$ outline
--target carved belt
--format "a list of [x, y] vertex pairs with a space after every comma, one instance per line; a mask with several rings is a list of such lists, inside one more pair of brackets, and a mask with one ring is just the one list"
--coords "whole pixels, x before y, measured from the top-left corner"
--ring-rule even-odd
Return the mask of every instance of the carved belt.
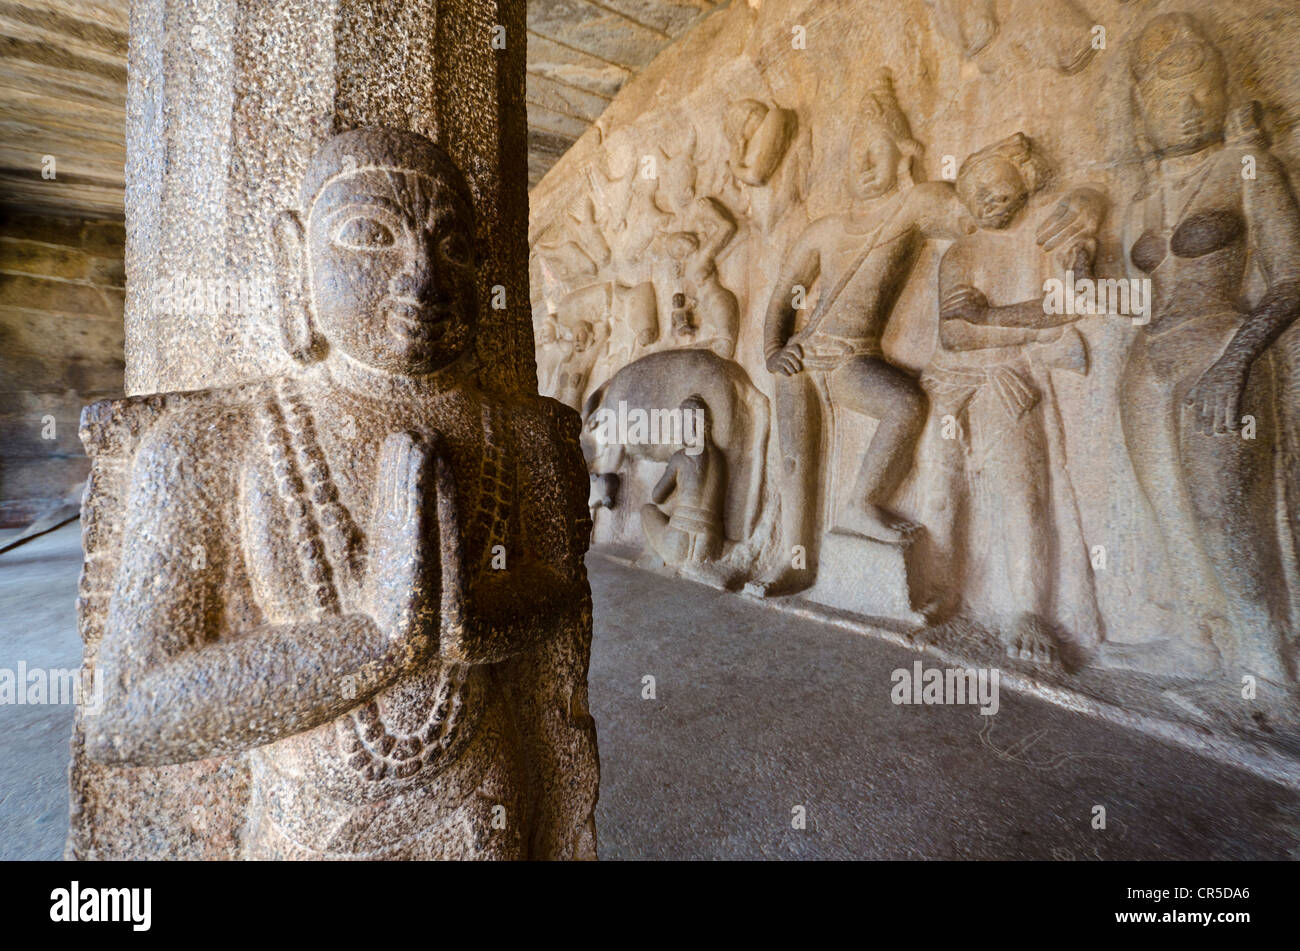
[[818, 370], [829, 370], [837, 368], [850, 358], [861, 356], [883, 358], [883, 351], [878, 340], [871, 338], [845, 337], [834, 335], [819, 331], [803, 343], [803, 363], [806, 368]]
[[998, 365], [990, 367], [949, 367], [933, 365], [925, 371], [924, 380], [928, 389], [946, 401], [963, 406], [981, 389], [990, 387], [1009, 418], [1014, 420], [1022, 417], [1035, 407], [1042, 397], [1039, 389], [1023, 372], [1007, 365]]
[[709, 533], [716, 532], [720, 519], [717, 514], [708, 510], [692, 506], [678, 506], [671, 515], [669, 521], [669, 527], [686, 532], [697, 533]]

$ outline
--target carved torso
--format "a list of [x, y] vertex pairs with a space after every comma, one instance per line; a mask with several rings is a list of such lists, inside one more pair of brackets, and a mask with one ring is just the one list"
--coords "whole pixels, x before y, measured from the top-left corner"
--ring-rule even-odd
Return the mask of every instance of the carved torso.
[[831, 355], [848, 343], [846, 353], [877, 349], [890, 315], [923, 241], [919, 231], [907, 226], [902, 206], [905, 196], [897, 196], [882, 204], [877, 213], [864, 222], [841, 215], [815, 222], [802, 240], [815, 247], [819, 265], [817, 304], [810, 321], [817, 320], [816, 329], [805, 337], [813, 352]]
[[[366, 530], [374, 501], [379, 446], [388, 432], [442, 433], [449, 450], [466, 525], [462, 526], [468, 572], [480, 570], [495, 544], [510, 547], [512, 526], [517, 524], [502, 414], [475, 393], [456, 390], [417, 402], [383, 402], [361, 397], [319, 375], [279, 380], [255, 409], [255, 432], [250, 432], [238, 492], [243, 544], [257, 603], [269, 623], [293, 623], [326, 612], [350, 614], [367, 612], [364, 595], [368, 556]], [[260, 749], [258, 754], [275, 772], [310, 781], [331, 796], [350, 802], [377, 800], [424, 784], [455, 761], [472, 738], [485, 712], [487, 670], [433, 661], [340, 720]]]
[[1184, 173], [1160, 178], [1136, 201], [1128, 223], [1129, 257], [1138, 270], [1150, 276], [1153, 289], [1153, 309], [1149, 332], [1158, 335], [1199, 317], [1243, 309], [1241, 298], [1248, 259], [1248, 223], [1243, 205], [1242, 150], [1227, 148], [1210, 151]]

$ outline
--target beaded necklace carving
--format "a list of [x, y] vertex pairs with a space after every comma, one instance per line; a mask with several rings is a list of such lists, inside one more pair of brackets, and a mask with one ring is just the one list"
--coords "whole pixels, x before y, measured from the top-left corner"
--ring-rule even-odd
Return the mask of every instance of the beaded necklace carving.
[[[340, 502], [309, 408], [291, 380], [281, 379], [273, 395], [263, 402], [261, 416], [263, 440], [288, 520], [301, 575], [307, 585], [316, 617], [340, 615], [339, 579], [342, 574], [354, 581], [360, 577], [360, 535], [346, 507]], [[373, 782], [387, 777], [406, 778], [427, 767], [449, 763], [463, 731], [459, 729], [468, 694], [469, 665], [444, 663], [439, 666], [434, 702], [424, 722], [411, 734], [389, 730], [374, 699], [336, 721], [336, 739], [349, 767]], [[499, 530], [500, 518], [488, 517], [488, 522]]]

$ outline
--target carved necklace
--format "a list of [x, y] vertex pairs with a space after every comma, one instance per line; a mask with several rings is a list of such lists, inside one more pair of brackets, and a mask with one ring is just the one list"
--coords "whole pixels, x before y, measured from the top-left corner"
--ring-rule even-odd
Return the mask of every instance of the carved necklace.
[[[360, 534], [346, 507], [341, 502], [318, 438], [312, 414], [293, 379], [279, 378], [274, 395], [262, 403], [262, 429], [264, 442], [288, 520], [301, 574], [308, 586], [317, 617], [338, 616], [341, 612], [337, 578], [342, 573], [354, 581], [359, 577]], [[423, 723], [412, 734], [389, 730], [374, 699], [336, 722], [336, 738], [350, 768], [374, 782], [390, 774], [402, 779], [440, 761], [447, 762], [461, 732], [459, 728], [468, 690], [469, 665], [445, 663], [439, 666], [434, 702]]]

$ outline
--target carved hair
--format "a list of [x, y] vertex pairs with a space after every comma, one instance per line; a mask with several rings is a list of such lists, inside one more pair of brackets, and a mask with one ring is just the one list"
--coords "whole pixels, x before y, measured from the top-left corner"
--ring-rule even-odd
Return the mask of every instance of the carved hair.
[[460, 168], [445, 150], [424, 136], [414, 132], [377, 127], [364, 127], [335, 135], [321, 146], [309, 163], [303, 178], [300, 195], [304, 212], [310, 212], [311, 206], [327, 186], [335, 180], [363, 169], [433, 173], [447, 183], [473, 221], [474, 203], [468, 183]]
[[1190, 14], [1180, 12], [1157, 16], [1144, 27], [1133, 45], [1130, 60], [1130, 72], [1139, 85], [1154, 77], [1174, 78], [1199, 72], [1207, 68], [1215, 69], [1222, 75], [1226, 75], [1226, 66], [1221, 52]]
[[1034, 194], [1045, 185], [1050, 176], [1050, 166], [1035, 148], [1031, 140], [1022, 133], [1018, 132], [1002, 140], [973, 153], [964, 160], [958, 172], [958, 191], [962, 191], [962, 183], [974, 169], [987, 162], [1001, 159], [1015, 167], [1030, 194]]
[[703, 429], [707, 432], [711, 429], [712, 421], [712, 415], [711, 410], [703, 396], [697, 393], [693, 393], [685, 398], [679, 405], [679, 409], [684, 413], [693, 412], [700, 412], [703, 423]]
[[886, 68], [882, 68], [875, 75], [863, 100], [853, 135], [853, 142], [857, 142], [867, 135], [882, 134], [892, 139], [901, 154], [899, 176], [910, 178], [913, 159], [920, 155], [924, 147], [913, 137], [908, 120], [898, 104], [894, 87], [892, 73]]

